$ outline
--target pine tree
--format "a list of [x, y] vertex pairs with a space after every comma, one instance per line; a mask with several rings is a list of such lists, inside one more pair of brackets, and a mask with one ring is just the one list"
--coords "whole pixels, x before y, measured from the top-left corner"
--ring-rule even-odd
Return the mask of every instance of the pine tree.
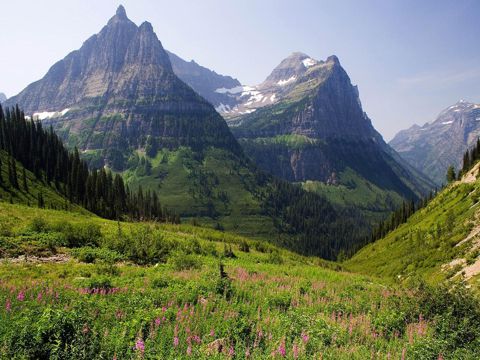
[[456, 173], [454, 168], [453, 165], [450, 165], [448, 168], [446, 178], [448, 183], [450, 183], [456, 180]]
[[27, 181], [26, 171], [25, 168], [22, 168], [22, 173], [23, 187], [24, 191], [28, 193], [29, 191]]
[[38, 207], [40, 208], [44, 208], [45, 206], [44, 197], [43, 199], [43, 195], [40, 191], [37, 196]]
[[17, 174], [16, 163], [15, 159], [14, 159], [10, 157], [9, 160], [9, 179], [10, 183], [13, 187], [18, 189], [19, 187]]

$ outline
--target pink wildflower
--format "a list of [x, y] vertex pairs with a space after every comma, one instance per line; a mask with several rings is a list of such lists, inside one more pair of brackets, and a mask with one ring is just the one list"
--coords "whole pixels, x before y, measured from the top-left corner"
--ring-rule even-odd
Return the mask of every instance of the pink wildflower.
[[158, 316], [155, 320], [155, 324], [158, 328], [159, 324], [160, 326], [161, 320]]
[[299, 355], [299, 351], [298, 346], [296, 343], [294, 343], [292, 348], [293, 358], [296, 359], [297, 359]]
[[278, 348], [278, 353], [283, 357], [287, 356], [286, 355], [285, 340], [283, 339], [280, 344]]
[[6, 300], [5, 309], [8, 312], [12, 311], [11, 310], [11, 301], [8, 299]]
[[403, 348], [402, 351], [401, 360], [405, 360], [406, 356], [406, 348]]
[[211, 329], [210, 334], [210, 336], [214, 337], [215, 336], [215, 332], [214, 329]]
[[233, 346], [230, 346], [229, 352], [229, 356], [233, 357], [235, 354], [235, 352]]
[[187, 355], [190, 356], [192, 352], [192, 349], [190, 344], [187, 348]]
[[306, 344], [309, 340], [309, 336], [306, 332], [302, 332], [301, 337], [304, 344]]
[[141, 352], [139, 353], [143, 354], [145, 350], [145, 345], [142, 339], [140, 338], [138, 338], [135, 344], [135, 350]]
[[174, 347], [177, 347], [179, 343], [179, 339], [178, 336], [175, 336], [173, 341]]
[[17, 300], [22, 301], [24, 301], [25, 297], [25, 295], [24, 291], [20, 291], [17, 297]]

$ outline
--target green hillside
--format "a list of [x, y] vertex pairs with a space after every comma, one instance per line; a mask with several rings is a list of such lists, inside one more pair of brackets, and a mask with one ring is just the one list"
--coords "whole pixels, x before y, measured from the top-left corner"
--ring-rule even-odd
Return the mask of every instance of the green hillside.
[[421, 276], [433, 283], [448, 279], [466, 279], [476, 290], [480, 289], [479, 264], [480, 266], [479, 217], [480, 181], [478, 177], [479, 165], [477, 165], [458, 181], [454, 182], [443, 190], [423, 208], [410, 217], [407, 222], [391, 232], [384, 238], [366, 246], [345, 263], [346, 268], [355, 271], [403, 280], [417, 276]]
[[56, 358], [97, 359], [180, 359], [194, 357], [200, 359], [254, 358], [325, 359], [403, 358], [419, 359], [453, 358], [474, 359], [479, 357], [479, 313], [477, 301], [467, 293], [426, 287], [406, 289], [397, 285], [387, 285], [374, 278], [340, 271], [338, 265], [313, 257], [304, 257], [261, 242], [223, 232], [187, 225], [172, 225], [153, 223], [128, 223], [106, 220], [92, 215], [34, 208], [0, 202], [0, 247], [3, 260], [0, 264], [0, 358], [17, 359]]
[[[25, 170], [21, 163], [12, 159], [4, 150], [0, 150], [1, 175], [0, 188], [0, 201], [11, 202], [17, 204], [22, 204], [36, 206], [43, 201], [43, 206], [47, 208], [64, 209], [84, 213], [88, 212], [82, 208], [71, 203], [62, 196], [57, 190], [41, 181], [29, 170]], [[9, 172], [9, 161], [14, 161], [16, 169], [17, 186], [11, 183]]]

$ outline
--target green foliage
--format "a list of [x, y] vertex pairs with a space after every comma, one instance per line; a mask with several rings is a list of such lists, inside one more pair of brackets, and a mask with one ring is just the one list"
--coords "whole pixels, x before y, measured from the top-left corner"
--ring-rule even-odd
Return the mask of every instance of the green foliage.
[[456, 180], [456, 175], [455, 168], [451, 165], [450, 165], [447, 170], [446, 179], [447, 179], [447, 183], [450, 183]]
[[198, 257], [194, 255], [190, 254], [186, 254], [181, 252], [175, 252], [169, 259], [173, 268], [178, 271], [195, 269], [199, 269], [202, 264]]
[[[279, 351], [285, 346], [286, 358], [294, 358], [294, 347], [300, 358], [329, 358], [333, 359], [370, 358], [372, 351], [378, 358], [400, 358], [404, 352], [407, 358], [453, 358], [476, 359], [479, 355], [479, 301], [463, 288], [435, 288], [422, 285], [411, 289], [385, 284], [376, 278], [328, 269], [338, 266], [313, 257], [303, 257], [272, 245], [207, 228], [188, 225], [123, 223], [79, 214], [0, 203], [0, 219], [4, 232], [0, 239], [0, 250], [5, 251], [9, 243], [37, 245], [52, 237], [56, 251], [66, 251], [82, 261], [71, 260], [67, 263], [0, 263], [0, 358], [58, 358], [96, 359], [111, 358], [177, 359], [189, 358], [187, 351], [199, 358], [225, 358], [230, 350], [243, 357], [248, 348], [253, 358], [282, 357]], [[65, 249], [56, 242], [65, 239], [63, 230], [72, 227], [87, 234], [96, 234], [95, 225], [99, 226], [101, 235], [97, 246]], [[239, 247], [243, 242], [249, 244], [249, 252], [237, 251], [234, 257], [223, 257], [220, 264], [216, 253]], [[224, 344], [224, 354], [209, 352], [215, 342]], [[141, 339], [143, 352], [135, 348]], [[155, 262], [161, 253], [165, 262]], [[176, 336], [179, 345], [173, 346]], [[151, 247], [158, 249], [149, 253]]]

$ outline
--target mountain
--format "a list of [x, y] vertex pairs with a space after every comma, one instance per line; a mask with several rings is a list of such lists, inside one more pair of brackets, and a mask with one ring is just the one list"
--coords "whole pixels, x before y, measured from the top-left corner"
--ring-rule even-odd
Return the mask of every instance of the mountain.
[[7, 98], [5, 94], [0, 92], [0, 103], [3, 103]]
[[465, 280], [478, 291], [480, 283], [480, 243], [479, 239], [480, 229], [480, 178], [480, 165], [477, 158], [473, 166], [465, 173], [461, 179], [450, 184], [441, 191], [421, 209], [414, 213], [406, 222], [390, 232], [383, 238], [364, 247], [344, 264], [348, 269], [371, 275], [385, 276], [402, 281], [420, 276], [432, 283], [438, 283], [443, 280]]
[[246, 156], [224, 120], [209, 103], [175, 75], [168, 55], [147, 21], [138, 26], [128, 19], [124, 8], [120, 6], [115, 14], [101, 31], [87, 40], [80, 49], [72, 52], [51, 67], [42, 79], [30, 85], [16, 96], [7, 100], [6, 106], [18, 104], [35, 119], [40, 119], [44, 126], [51, 126], [71, 148], [76, 147], [92, 167], [106, 167], [123, 176], [130, 189], [156, 190], [162, 204], [184, 218], [192, 218], [193, 223], [201, 223], [269, 240], [301, 252], [335, 258], [340, 250], [348, 248], [367, 232], [369, 227], [356, 209], [334, 206], [323, 197], [306, 191], [259, 171]]
[[262, 168], [270, 173], [292, 182], [302, 183], [305, 188], [327, 194], [331, 200], [361, 207], [378, 218], [399, 204], [401, 197], [410, 199], [422, 197], [433, 185], [428, 179], [410, 166], [391, 149], [373, 127], [370, 120], [362, 108], [357, 87], [352, 85], [348, 76], [335, 55], [323, 62], [297, 52], [283, 60], [261, 84], [242, 94], [243, 102], [230, 112], [224, 114], [232, 131], [248, 155]]
[[167, 53], [170, 59], [174, 73], [184, 82], [194, 89], [199, 94], [213, 105], [220, 112], [235, 106], [238, 102], [236, 98], [227, 93], [218, 92], [217, 89], [227, 88], [227, 89], [240, 87], [241, 85], [239, 81], [229, 76], [220, 75], [213, 71], [198, 64], [193, 60], [188, 62], [171, 52], [167, 51]]
[[480, 135], [480, 104], [474, 104], [462, 100], [447, 108], [440, 113], [436, 120], [431, 123], [427, 123], [422, 126], [415, 125], [405, 130], [400, 131], [389, 143], [400, 155], [414, 167], [428, 175], [439, 185], [446, 182], [445, 176], [449, 165], [453, 165], [459, 170], [464, 152], [475, 143]]

